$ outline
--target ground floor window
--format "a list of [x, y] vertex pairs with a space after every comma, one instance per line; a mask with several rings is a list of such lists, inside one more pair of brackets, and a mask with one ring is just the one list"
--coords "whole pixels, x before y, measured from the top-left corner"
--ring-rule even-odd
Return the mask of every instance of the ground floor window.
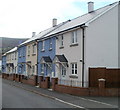
[[44, 74], [44, 64], [41, 64], [41, 74]]
[[64, 76], [66, 75], [66, 68], [63, 66], [61, 66], [61, 75]]
[[32, 66], [32, 74], [36, 73], [35, 72], [35, 66]]
[[71, 65], [72, 75], [77, 75], [77, 63], [71, 63]]

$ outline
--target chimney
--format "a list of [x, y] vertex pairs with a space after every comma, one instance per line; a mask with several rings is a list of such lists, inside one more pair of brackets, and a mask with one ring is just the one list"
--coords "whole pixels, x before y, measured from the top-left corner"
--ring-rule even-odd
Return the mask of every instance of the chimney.
[[54, 18], [52, 24], [54, 28], [57, 24], [57, 20], [58, 19]]
[[88, 13], [90, 13], [94, 11], [94, 2], [88, 2]]
[[36, 33], [37, 32], [32, 32], [32, 37], [34, 37]]

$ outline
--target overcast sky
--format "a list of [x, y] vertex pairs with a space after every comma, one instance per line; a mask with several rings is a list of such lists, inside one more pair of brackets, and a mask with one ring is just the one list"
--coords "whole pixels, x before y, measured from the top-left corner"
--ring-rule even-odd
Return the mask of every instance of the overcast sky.
[[[39, 33], [39, 32], [52, 26], [52, 20], [53, 18], [57, 18], [58, 22], [59, 23], [63, 22], [69, 19], [72, 19], [81, 15], [87, 13], [87, 2], [91, 1], [89, 0], [0, 0], [0, 37], [8, 37], [29, 38], [32, 36], [32, 32], [34, 32]], [[118, 1], [116, 0], [90, 0], [94, 2], [95, 9], [96, 9], [109, 4]]]

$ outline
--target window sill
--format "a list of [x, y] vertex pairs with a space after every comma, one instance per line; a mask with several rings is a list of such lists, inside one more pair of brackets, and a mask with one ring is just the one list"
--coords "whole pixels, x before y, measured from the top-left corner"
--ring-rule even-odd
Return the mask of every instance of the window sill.
[[72, 74], [68, 77], [73, 78], [78, 78], [78, 75], [74, 75]]
[[37, 53], [33, 53], [32, 56], [35, 56], [36, 54]]
[[74, 46], [78, 46], [78, 43], [74, 43], [70, 45], [70, 47]]
[[60, 48], [59, 46], [59, 49], [63, 49], [64, 47], [65, 46], [61, 46]]
[[49, 48], [49, 51], [53, 50], [51, 49], [53, 48]]
[[42, 49], [41, 52], [44, 52], [46, 50]]

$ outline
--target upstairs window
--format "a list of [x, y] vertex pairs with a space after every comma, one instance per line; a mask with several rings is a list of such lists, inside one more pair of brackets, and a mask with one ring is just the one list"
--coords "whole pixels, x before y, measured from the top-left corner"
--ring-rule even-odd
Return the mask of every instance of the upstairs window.
[[72, 38], [71, 41], [72, 39], [72, 44], [76, 44], [77, 42], [77, 31], [73, 31], [72, 34]]
[[28, 46], [28, 56], [30, 56], [30, 46]]
[[49, 41], [49, 50], [53, 49], [52, 48], [52, 38], [50, 38]]
[[42, 41], [42, 44], [41, 51], [45, 51], [45, 41]]
[[36, 54], [36, 45], [34, 43], [33, 48], [33, 54]]
[[62, 34], [61, 36], [60, 47], [63, 47], [64, 43], [64, 38]]

